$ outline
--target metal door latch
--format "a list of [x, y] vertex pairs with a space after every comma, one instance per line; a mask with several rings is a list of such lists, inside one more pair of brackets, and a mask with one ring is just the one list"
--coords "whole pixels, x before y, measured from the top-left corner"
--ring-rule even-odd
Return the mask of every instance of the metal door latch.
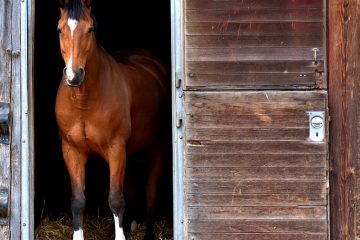
[[314, 48], [312, 49], [313, 53], [313, 61], [314, 59], [313, 64], [316, 65], [318, 64], [318, 55], [319, 49], [318, 48]]
[[309, 115], [309, 138], [311, 141], [318, 142], [323, 142], [325, 138], [325, 115], [324, 111], [313, 111], [308, 113]]

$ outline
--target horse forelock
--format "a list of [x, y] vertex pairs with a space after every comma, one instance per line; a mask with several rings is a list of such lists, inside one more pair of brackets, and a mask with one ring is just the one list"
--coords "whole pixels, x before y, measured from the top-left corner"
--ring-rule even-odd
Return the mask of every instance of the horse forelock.
[[81, 0], [69, 0], [67, 5], [65, 7], [66, 12], [67, 10], [67, 15], [68, 19], [72, 19], [77, 20], [86, 18], [85, 17], [84, 10], [84, 6], [82, 5]]

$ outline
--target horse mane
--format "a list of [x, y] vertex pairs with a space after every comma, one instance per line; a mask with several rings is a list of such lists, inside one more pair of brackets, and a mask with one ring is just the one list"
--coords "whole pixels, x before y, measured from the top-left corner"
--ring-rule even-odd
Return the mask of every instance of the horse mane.
[[83, 19], [84, 17], [84, 8], [81, 2], [81, 0], [69, 0], [66, 6], [65, 5], [65, 9], [68, 13], [68, 18], [70, 18], [76, 20]]

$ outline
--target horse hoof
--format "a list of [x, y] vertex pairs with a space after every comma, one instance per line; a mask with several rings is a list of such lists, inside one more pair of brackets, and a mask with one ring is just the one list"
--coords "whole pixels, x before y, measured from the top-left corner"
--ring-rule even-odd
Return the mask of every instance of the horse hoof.
[[133, 232], [137, 229], [137, 225], [136, 220], [134, 220], [131, 222], [130, 231]]

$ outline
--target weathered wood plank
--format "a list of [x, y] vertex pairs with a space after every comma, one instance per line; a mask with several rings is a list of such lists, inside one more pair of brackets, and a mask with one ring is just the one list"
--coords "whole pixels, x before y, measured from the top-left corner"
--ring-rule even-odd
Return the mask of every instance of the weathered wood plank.
[[[251, 61], [274, 61], [278, 60], [285, 61], [312, 61], [314, 58], [314, 54], [311, 48], [283, 48], [279, 47], [267, 48], [250, 47], [246, 48], [210, 48], [206, 49], [200, 48], [187, 48], [185, 52], [187, 61], [213, 61], [220, 62], [218, 61], [228, 62]], [[324, 49], [320, 47], [316, 59], [323, 60], [324, 58]]]
[[326, 98], [328, 92], [324, 91], [261, 91], [245, 91], [240, 92], [234, 91], [223, 93], [225, 92], [219, 91], [212, 92], [190, 92], [186, 93], [185, 99], [185, 103], [192, 102], [201, 102], [208, 101], [214, 104], [225, 103], [230, 105], [231, 103], [235, 104], [244, 102], [250, 104], [267, 103], [270, 105], [281, 103], [286, 104], [286, 103], [293, 104], [291, 103], [297, 104], [299, 103], [309, 105], [309, 109], [312, 104], [315, 104], [311, 102], [320, 102], [323, 104], [325, 104], [327, 100]]
[[328, 238], [326, 233], [316, 233], [312, 234], [308, 233], [275, 233], [269, 234], [271, 233], [255, 233], [251, 234], [247, 233], [235, 233], [231, 234], [223, 233], [191, 233], [190, 235], [192, 239], [211, 240], [217, 239], [226, 240], [267, 240], [271, 239], [272, 240], [308, 240], [327, 240]]
[[250, 22], [241, 23], [227, 22], [189, 22], [186, 24], [185, 35], [212, 35], [225, 36], [227, 35], [240, 37], [245, 36], [256, 36], [260, 38], [264, 36], [282, 36], [285, 40], [287, 36], [288, 37], [295, 37], [301, 38], [305, 36], [309, 38], [313, 38], [318, 37], [322, 40], [323, 22]]
[[[12, 1], [0, 1], [0, 25], [1, 23], [0, 32], [0, 102], [9, 103], [11, 102], [11, 52], [12, 46], [11, 37], [12, 5]], [[11, 176], [10, 145], [0, 143], [0, 188], [6, 188], [10, 193]], [[10, 239], [10, 223], [9, 219], [1, 219], [0, 217], [1, 222], [0, 231], [0, 238], [6, 240]], [[8, 117], [8, 109], [2, 109], [7, 111], [1, 111], [4, 116], [2, 116], [3, 120], [0, 124], [2, 129], [1, 133], [9, 133], [8, 125], [4, 123]]]
[[[186, 138], [191, 141], [204, 141], [210, 139], [214, 141], [241, 141], [239, 140], [254, 141], [259, 139], [272, 141], [281, 140], [307, 140], [309, 137], [309, 129], [305, 126], [302, 128], [263, 128], [238, 128], [232, 129], [229, 125], [229, 128], [199, 128], [188, 128], [189, 133]], [[269, 126], [273, 120], [272, 118], [269, 122]], [[305, 120], [305, 124], [307, 123]]]
[[204, 220], [198, 220], [194, 219], [189, 226], [189, 232], [194, 233], [222, 233], [226, 234], [243, 232], [248, 233], [291, 233], [293, 234], [298, 233], [302, 234], [307, 233], [313, 233], [326, 232], [327, 228], [327, 223], [323, 220], [275, 220], [271, 221], [261, 220], [214, 220], [210, 221]]
[[235, 0], [186, 0], [186, 9], [319, 9], [323, 9], [323, 0], [290, 0], [292, 1], [286, 0], [259, 0], [255, 1], [251, 0], [241, 0], [243, 1]]
[[193, 194], [233, 194], [239, 192], [243, 194], [311, 194], [309, 195], [321, 194], [322, 197], [326, 197], [326, 191], [325, 180], [318, 180], [312, 181], [307, 179], [303, 180], [286, 181], [283, 179], [279, 180], [267, 181], [263, 179], [255, 180], [251, 181], [241, 180], [236, 180], [236, 181], [227, 179], [223, 180], [217, 179], [215, 180], [213, 179], [208, 181], [203, 180], [199, 180], [195, 181], [194, 180], [188, 181], [186, 183], [188, 193]]
[[185, 148], [188, 154], [208, 154], [212, 153], [221, 154], [231, 153], [244, 154], [257, 154], [260, 152], [264, 154], [278, 153], [285, 154], [292, 154], [301, 153], [308, 154], [325, 153], [328, 145], [324, 142], [293, 141], [245, 141], [233, 142], [211, 141], [193, 141], [187, 140]]
[[21, 1], [12, 1], [12, 14], [11, 25], [12, 47], [13, 54], [11, 64], [12, 73], [11, 90], [12, 97], [11, 102], [12, 114], [11, 159], [11, 189], [10, 193], [11, 203], [11, 217], [10, 221], [11, 233], [11, 240], [17, 240], [21, 239], [21, 144], [22, 141], [21, 136], [21, 93], [20, 89], [21, 75], [21, 58], [20, 60], [21, 39], [27, 36], [21, 36], [20, 24], [21, 16]]
[[[282, 154], [284, 153], [276, 154], [272, 153], [268, 154], [261, 153], [253, 154], [244, 154], [228, 153], [222, 154], [217, 153], [213, 154], [187, 154], [186, 157], [188, 166], [197, 167], [262, 167], [322, 167], [326, 166], [327, 162], [327, 157], [326, 153], [308, 154], [299, 153], [293, 154]], [[188, 132], [192, 132], [191, 130]]]
[[187, 81], [187, 85], [189, 88], [194, 87], [210, 87], [216, 88], [221, 87], [226, 88], [228, 85], [228, 88], [234, 88], [237, 86], [281, 86], [285, 87], [300, 86], [306, 86], [311, 87], [315, 86], [316, 82], [315, 77], [315, 72], [307, 74], [305, 73], [263, 73], [237, 74], [230, 74], [226, 73], [214, 74], [188, 73]]
[[326, 220], [327, 213], [326, 207], [318, 206], [287, 207], [249, 206], [251, 207], [232, 207], [224, 206], [222, 207], [188, 207], [189, 211], [188, 216], [190, 220], [195, 219], [235, 219], [270, 219], [278, 220], [289, 219], [289, 220], [296, 219], [321, 219]]
[[253, 194], [255, 195], [244, 194], [237, 192], [228, 195], [222, 194], [187, 194], [186, 199], [187, 206], [192, 207], [210, 206], [214, 207], [231, 206], [270, 206], [268, 207], [277, 206], [326, 206], [327, 200], [325, 194], [316, 193], [314, 194], [272, 194]]
[[234, 22], [298, 22], [323, 22], [323, 9], [306, 9], [306, 12], [302, 9], [293, 9], [279, 8], [277, 9], [206, 9], [186, 10], [185, 15], [185, 22], [225, 22], [229, 23]]
[[308, 167], [310, 168], [302, 167], [273, 167], [269, 168], [265, 167], [259, 168], [236, 168], [232, 167], [204, 168], [190, 168], [190, 167], [186, 169], [187, 173], [185, 179], [190, 180], [207, 180], [218, 179], [219, 181], [228, 180], [248, 181], [261, 180], [276, 180], [280, 181], [285, 180], [317, 180], [326, 181], [326, 168], [322, 167]]
[[217, 35], [195, 35], [195, 33], [192, 35], [188, 35], [184, 37], [186, 42], [185, 41], [186, 48], [233, 48], [256, 47], [264, 48], [267, 47], [312, 47], [310, 48], [322, 46], [323, 36], [316, 33], [310, 36], [306, 35], [283, 36], [279, 34], [275, 36], [261, 36], [261, 37], [254, 35], [249, 36], [225, 35], [221, 34]]
[[[269, 103], [260, 103], [262, 102], [252, 104], [250, 103], [226, 103], [215, 103], [213, 104], [209, 102], [185, 102], [185, 110], [186, 114], [193, 115], [215, 112], [218, 114], [230, 114], [233, 112], [237, 112], [241, 111], [244, 115], [254, 115], [271, 116], [271, 114], [278, 115], [288, 115], [292, 116], [296, 115], [305, 114], [307, 110], [317, 110], [324, 109], [325, 102], [307, 102], [307, 105], [302, 105], [301, 103], [291, 102], [287, 104], [279, 102], [272, 102], [269, 99]], [[261, 121], [266, 122], [266, 117]]]
[[[191, 114], [187, 115], [186, 123], [188, 129], [197, 129], [197, 131], [203, 131], [209, 128], [218, 131], [222, 129], [226, 131], [233, 129], [235, 131], [249, 131], [249, 135], [251, 132], [255, 135], [262, 136], [267, 132], [274, 131], [274, 133], [281, 130], [285, 131], [289, 130], [300, 131], [305, 128], [308, 129], [308, 125], [309, 119], [308, 115], [303, 112], [297, 114], [293, 114], [285, 112], [281, 115], [259, 114], [257, 113], [252, 115], [248, 114], [234, 113], [224, 116], [223, 114], [214, 112], [201, 115], [193, 115]], [[264, 140], [272, 138], [270, 136], [264, 136]], [[273, 140], [277, 140], [275, 136]]]
[[324, 61], [317, 61], [318, 65], [314, 65], [312, 60], [310, 61], [257, 61], [249, 62], [245, 61], [233, 62], [219, 62], [189, 61], [185, 62], [188, 75], [191, 73], [198, 74], [196, 73], [205, 74], [219, 74], [224, 73], [228, 74], [261, 73], [266, 73], [270, 74], [277, 73], [313, 73], [317, 69], [322, 69], [324, 66]]

